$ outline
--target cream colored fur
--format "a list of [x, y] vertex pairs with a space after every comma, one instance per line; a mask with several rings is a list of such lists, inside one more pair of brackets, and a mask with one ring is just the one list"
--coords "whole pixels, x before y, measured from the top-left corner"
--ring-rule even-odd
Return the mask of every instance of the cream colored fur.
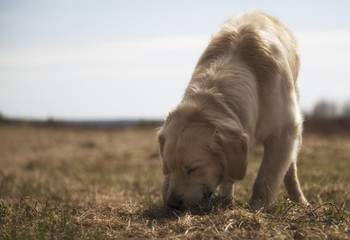
[[276, 19], [259, 11], [234, 16], [227, 20], [219, 33], [215, 35], [199, 60], [183, 98], [178, 107], [170, 113], [158, 134], [158, 138], [163, 165], [164, 180], [162, 190], [164, 202], [170, 207], [179, 208], [192, 206], [215, 191], [219, 185], [221, 197], [232, 198], [232, 184], [245, 176], [249, 153], [256, 143], [262, 143], [264, 147], [264, 156], [253, 188], [253, 192], [249, 204], [255, 209], [270, 206], [283, 179], [291, 200], [306, 203], [297, 178], [296, 157], [301, 144], [302, 118], [299, 107], [299, 92], [297, 80], [299, 65], [299, 57], [297, 51], [297, 44], [290, 30]]

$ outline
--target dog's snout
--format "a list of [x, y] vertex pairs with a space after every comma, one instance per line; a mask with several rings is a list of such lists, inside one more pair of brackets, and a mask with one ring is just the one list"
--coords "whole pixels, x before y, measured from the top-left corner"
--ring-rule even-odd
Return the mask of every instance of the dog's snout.
[[182, 200], [179, 195], [175, 193], [171, 193], [168, 198], [166, 203], [167, 205], [168, 206], [175, 209], [180, 209], [182, 205]]

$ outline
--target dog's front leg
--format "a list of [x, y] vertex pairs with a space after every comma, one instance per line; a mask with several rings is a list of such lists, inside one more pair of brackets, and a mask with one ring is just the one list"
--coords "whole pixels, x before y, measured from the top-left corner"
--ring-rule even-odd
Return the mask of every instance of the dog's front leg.
[[219, 189], [219, 197], [225, 198], [226, 199], [231, 200], [233, 195], [233, 184], [234, 183], [226, 181], [228, 182], [224, 182], [220, 184]]
[[250, 205], [253, 209], [258, 210], [262, 208], [268, 208], [274, 200], [277, 191], [284, 177], [292, 159], [292, 154], [296, 140], [295, 132], [298, 130], [294, 128], [288, 128], [276, 135], [269, 137], [264, 143], [264, 153], [263, 160], [253, 187], [253, 193], [249, 202]]

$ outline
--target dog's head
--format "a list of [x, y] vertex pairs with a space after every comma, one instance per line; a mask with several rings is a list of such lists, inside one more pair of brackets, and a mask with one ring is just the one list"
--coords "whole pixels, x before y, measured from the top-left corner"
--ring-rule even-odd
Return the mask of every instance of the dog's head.
[[164, 177], [162, 189], [163, 200], [166, 205], [178, 209], [192, 206], [196, 204], [201, 200], [210, 196], [216, 189], [219, 184], [224, 181], [230, 181], [241, 180], [245, 175], [246, 170], [248, 149], [247, 144], [247, 137], [241, 129], [228, 126], [230, 125], [218, 126], [213, 122], [204, 118], [199, 112], [191, 110], [190, 114], [170, 114], [163, 126], [158, 133], [158, 139], [161, 157], [163, 161], [163, 171]]

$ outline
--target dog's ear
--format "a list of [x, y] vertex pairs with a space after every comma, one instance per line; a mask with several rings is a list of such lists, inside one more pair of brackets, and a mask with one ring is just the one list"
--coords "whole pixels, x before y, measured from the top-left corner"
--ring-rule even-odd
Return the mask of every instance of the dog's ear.
[[164, 131], [164, 127], [159, 128], [159, 129], [157, 133], [157, 137], [159, 146], [159, 152], [163, 162], [163, 174], [166, 175], [170, 173], [170, 169], [169, 168], [164, 160], [164, 155], [163, 155], [165, 140]]
[[159, 146], [159, 151], [162, 158], [163, 156], [163, 151], [165, 142], [165, 138], [163, 128], [164, 127], [160, 127], [157, 132], [157, 138]]
[[223, 130], [216, 130], [216, 139], [223, 152], [225, 157], [224, 161], [224, 165], [226, 173], [229, 177], [235, 180], [242, 180], [246, 174], [248, 153], [248, 136], [240, 129], [227, 129]]

